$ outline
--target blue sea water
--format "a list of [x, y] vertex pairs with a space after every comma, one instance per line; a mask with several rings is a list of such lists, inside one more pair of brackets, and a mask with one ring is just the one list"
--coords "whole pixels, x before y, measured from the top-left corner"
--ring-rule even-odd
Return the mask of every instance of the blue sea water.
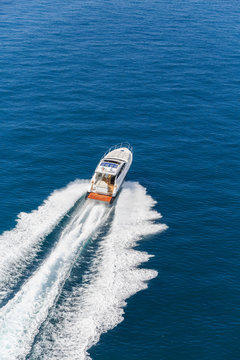
[[[0, 311], [5, 333], [13, 343], [1, 339], [0, 359], [26, 358], [31, 359], [85, 359], [88, 355], [78, 355], [78, 343], [91, 342], [97, 332], [100, 337], [93, 346], [84, 348], [92, 359], [191, 360], [239, 360], [240, 307], [239, 182], [239, 141], [240, 27], [240, 1], [172, 0], [68, 0], [2, 1], [0, 6], [0, 77], [0, 132], [1, 196], [0, 217], [1, 242], [0, 265], [5, 261], [6, 267], [1, 276], [3, 296]], [[128, 140], [134, 148], [134, 161], [128, 176], [128, 184], [119, 197], [119, 203], [99, 231], [92, 225], [91, 238], [74, 259], [68, 251], [64, 262], [48, 266], [52, 269], [50, 281], [55, 282], [63, 264], [67, 268], [58, 286], [50, 288], [53, 292], [46, 291], [41, 272], [46, 260], [63, 254], [54, 252], [63, 234], [71, 233], [71, 220], [79, 216], [86, 184], [75, 179], [89, 179], [101, 155], [113, 144]], [[143, 222], [147, 227], [129, 246], [127, 242], [124, 252], [136, 250], [141, 259], [128, 268], [120, 267], [119, 274], [130, 274], [133, 266], [136, 276], [124, 287], [111, 280], [111, 295], [116, 300], [102, 316], [109, 324], [98, 318], [102, 305], [95, 309], [98, 290], [106, 281], [104, 268], [114, 272], [113, 256], [105, 257], [116, 239], [110, 229], [119, 224], [123, 204], [127, 213], [141, 211], [141, 221], [133, 218], [121, 240], [133, 236]], [[153, 205], [144, 190], [156, 201], [154, 209], [164, 217], [155, 224], [166, 224], [169, 228], [163, 232], [151, 231], [147, 213]], [[81, 227], [94, 215], [94, 224], [105, 217], [100, 208], [89, 210], [81, 219]], [[33, 315], [27, 319], [22, 311], [37, 283]], [[5, 307], [29, 329], [25, 338], [18, 331], [18, 323], [6, 316]], [[45, 201], [53, 191], [65, 188], [53, 204]], [[92, 317], [80, 331], [78, 325], [89, 313]], [[20, 215], [20, 228], [15, 225], [19, 213], [30, 213]], [[69, 322], [71, 331], [61, 333]], [[33, 211], [45, 202], [42, 212]], [[135, 208], [128, 208], [133, 200], [137, 198]], [[124, 311], [122, 323], [116, 316]], [[96, 328], [90, 326], [97, 318], [99, 322]], [[155, 257], [142, 259], [148, 253]], [[121, 222], [120, 232], [128, 217]], [[15, 245], [22, 257], [14, 252]], [[139, 283], [139, 288], [134, 289], [134, 282]], [[19, 346], [25, 351], [18, 355]]]

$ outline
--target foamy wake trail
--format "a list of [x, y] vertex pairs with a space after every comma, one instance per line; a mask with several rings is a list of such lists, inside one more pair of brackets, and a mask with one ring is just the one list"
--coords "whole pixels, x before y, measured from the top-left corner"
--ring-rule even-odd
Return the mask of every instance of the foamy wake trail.
[[136, 183], [126, 183], [120, 195], [116, 205], [114, 217], [109, 233], [101, 242], [100, 248], [97, 252], [90, 274], [86, 275], [83, 285], [77, 287], [70, 293], [64, 290], [64, 301], [53, 312], [55, 326], [50, 319], [45, 323], [40, 336], [33, 349], [31, 359], [66, 359], [77, 360], [90, 359], [87, 350], [98, 342], [101, 334], [113, 328], [123, 320], [124, 308], [126, 299], [140, 290], [147, 288], [147, 281], [157, 276], [157, 272], [153, 270], [139, 269], [138, 265], [147, 261], [152, 256], [144, 252], [133, 249], [137, 241], [145, 235], [153, 234], [166, 229], [166, 225], [153, 222], [162, 216], [152, 209], [155, 203], [142, 186]]
[[35, 210], [30, 213], [19, 213], [16, 227], [10, 231], [7, 231], [0, 235], [0, 302], [16, 283], [27, 265], [32, 261], [40, 247], [43, 240], [53, 229], [79, 198], [87, 191], [88, 181], [84, 180], [76, 180], [63, 189], [57, 190], [52, 193], [37, 210]]
[[60, 292], [66, 278], [81, 248], [87, 240], [98, 228], [105, 220], [110, 212], [109, 207], [104, 204], [96, 204], [90, 201], [86, 201], [83, 206], [76, 209], [75, 213], [62, 233], [57, 243], [49, 255], [34, 274], [28, 279], [17, 294], [5, 306], [0, 309], [0, 359], [5, 360], [24, 359], [29, 352], [33, 341], [42, 323], [47, 317], [49, 309], [53, 306], [56, 299]]

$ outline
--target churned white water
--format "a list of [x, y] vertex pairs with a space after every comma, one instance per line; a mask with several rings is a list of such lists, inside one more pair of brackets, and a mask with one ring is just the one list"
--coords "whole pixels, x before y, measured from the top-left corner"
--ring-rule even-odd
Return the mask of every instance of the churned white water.
[[[88, 349], [99, 340], [101, 334], [114, 327], [123, 320], [124, 308], [127, 298], [139, 291], [146, 288], [149, 280], [157, 276], [157, 272], [153, 270], [139, 269], [138, 265], [147, 261], [151, 255], [133, 248], [143, 236], [156, 233], [165, 229], [166, 225], [153, 223], [162, 216], [153, 210], [154, 200], [146, 193], [146, 189], [137, 183], [127, 182], [124, 187], [114, 207], [102, 202], [88, 200], [76, 208], [52, 249], [46, 258], [25, 282], [12, 299], [0, 309], [0, 360], [25, 359], [30, 352], [33, 359], [89, 359]], [[2, 273], [2, 292], [7, 291], [7, 280], [11, 285], [17, 278], [17, 269], [23, 271], [26, 263], [33, 258], [44, 237], [48, 234], [74, 204], [78, 198], [86, 192], [87, 182], [76, 181], [65, 188], [55, 192], [46, 200], [44, 204], [30, 214], [22, 214], [15, 229], [2, 235], [2, 248], [6, 255], [6, 259], [2, 258], [0, 265]], [[95, 236], [100, 228], [107, 220], [111, 211], [113, 211], [113, 218], [108, 234], [103, 238], [91, 264], [89, 273], [85, 277], [81, 286], [76, 286], [71, 293], [64, 291], [62, 305], [56, 305], [58, 297], [62, 292], [62, 288], [81, 249], [89, 238]], [[56, 319], [54, 326], [50, 321], [51, 315]], [[2, 271], [4, 263], [7, 271]], [[39, 335], [34, 345], [35, 335]], [[11, 256], [7, 253], [7, 249], [12, 252]], [[17, 264], [15, 271], [13, 264]]]
[[147, 261], [152, 256], [144, 252], [132, 249], [143, 236], [156, 233], [166, 229], [166, 225], [153, 222], [162, 216], [152, 209], [155, 203], [153, 199], [146, 193], [146, 189], [137, 183], [127, 182], [124, 187], [117, 202], [113, 219], [109, 232], [101, 242], [100, 247], [97, 252], [90, 272], [81, 286], [76, 286], [72, 292], [64, 291], [64, 301], [53, 311], [56, 322], [46, 321], [41, 334], [33, 349], [33, 358], [49, 359], [69, 359], [74, 360], [89, 359], [88, 349], [99, 341], [101, 334], [114, 327], [122, 321], [127, 298], [139, 291], [147, 288], [147, 282], [158, 275], [156, 271], [147, 269], [139, 269], [138, 265]]
[[[37, 270], [25, 283], [20, 290], [5, 306], [0, 309], [0, 360], [9, 359], [24, 359], [29, 352], [33, 341], [42, 323], [46, 318], [49, 310], [53, 305], [61, 291], [61, 288], [81, 247], [105, 220], [111, 209], [106, 203], [98, 203], [88, 200], [77, 210], [69, 223], [63, 231], [57, 243], [49, 255]], [[65, 195], [67, 200], [68, 194]], [[85, 190], [85, 183], [83, 186]]]
[[55, 190], [44, 202], [37, 210], [34, 210], [30, 213], [19, 213], [16, 227], [10, 231], [4, 232], [0, 237], [0, 302], [16, 283], [26, 267], [33, 259], [40, 247], [44, 239], [53, 229], [79, 198], [87, 191], [88, 181], [84, 180], [76, 180], [64, 188], [59, 190]]

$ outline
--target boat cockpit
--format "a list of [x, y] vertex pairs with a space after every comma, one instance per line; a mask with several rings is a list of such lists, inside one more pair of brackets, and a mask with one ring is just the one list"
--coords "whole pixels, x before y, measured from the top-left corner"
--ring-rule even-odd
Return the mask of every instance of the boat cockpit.
[[96, 173], [95, 181], [93, 185], [97, 188], [97, 190], [101, 192], [104, 191], [104, 192], [106, 191], [110, 194], [114, 193], [113, 192], [115, 181], [115, 175], [108, 174], [102, 173]]
[[95, 174], [94, 180], [92, 184], [92, 187], [97, 189], [95, 190], [101, 193], [106, 193], [106, 192], [111, 195], [113, 193], [116, 182], [123, 170], [126, 164], [122, 161], [118, 161], [110, 159], [104, 159], [100, 164]]

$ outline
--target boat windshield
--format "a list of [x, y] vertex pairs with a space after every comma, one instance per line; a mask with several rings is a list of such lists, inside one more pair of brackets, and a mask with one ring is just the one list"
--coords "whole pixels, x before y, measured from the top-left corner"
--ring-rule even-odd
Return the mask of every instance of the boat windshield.
[[104, 162], [111, 163], [119, 165], [121, 163], [119, 161], [113, 160], [107, 158], [103, 160]]

